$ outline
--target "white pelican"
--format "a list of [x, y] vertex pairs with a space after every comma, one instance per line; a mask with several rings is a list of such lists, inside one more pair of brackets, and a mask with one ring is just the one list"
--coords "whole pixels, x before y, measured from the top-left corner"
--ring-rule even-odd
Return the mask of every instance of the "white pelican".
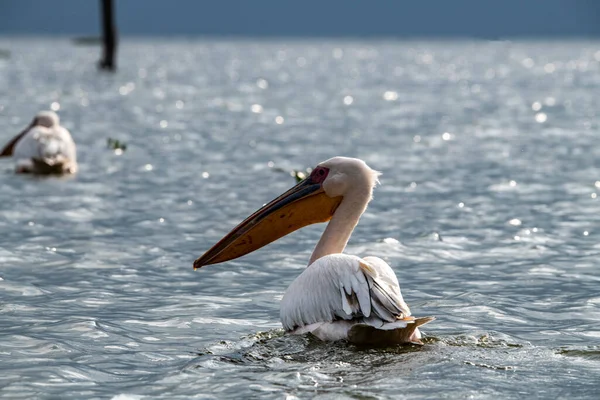
[[52, 111], [41, 111], [34, 118], [30, 125], [8, 143], [0, 153], [0, 157], [13, 156], [16, 160], [16, 172], [21, 173], [50, 174], [68, 174], [77, 172], [76, 146], [68, 130], [60, 125], [58, 115]]
[[283, 327], [289, 333], [298, 334], [311, 333], [323, 341], [346, 340], [352, 343], [366, 345], [385, 345], [405, 343], [422, 344], [418, 326], [431, 321], [434, 317], [413, 318], [408, 306], [403, 299], [397, 279], [391, 267], [382, 259], [375, 257], [360, 258], [342, 253], [354, 229], [372, 197], [373, 188], [378, 182], [379, 173], [371, 169], [360, 159], [336, 157], [319, 164], [307, 178], [248, 217], [202, 256], [194, 262], [194, 268], [226, 261], [239, 257], [258, 249], [283, 236], [309, 224], [330, 221], [312, 254], [308, 266], [290, 285], [281, 301], [280, 316]]

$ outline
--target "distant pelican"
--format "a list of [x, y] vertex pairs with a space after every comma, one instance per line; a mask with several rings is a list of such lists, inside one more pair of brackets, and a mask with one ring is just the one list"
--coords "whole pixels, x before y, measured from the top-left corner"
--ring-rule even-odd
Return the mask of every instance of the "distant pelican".
[[324, 341], [347, 340], [352, 343], [366, 345], [389, 345], [405, 343], [422, 344], [418, 327], [434, 319], [434, 317], [413, 318], [408, 306], [403, 299], [397, 279], [393, 271], [385, 261], [376, 257], [361, 258], [342, 253], [354, 229], [372, 197], [373, 188], [378, 182], [378, 173], [367, 166], [362, 160], [342, 157], [335, 157], [318, 165], [307, 178], [251, 215], [193, 263], [195, 268], [227, 261], [252, 252], [302, 227], [315, 223], [330, 221], [312, 254], [307, 268], [292, 282], [281, 301], [280, 317], [283, 327], [289, 333], [296, 334], [311, 333]]
[[13, 156], [16, 160], [16, 173], [49, 174], [71, 174], [77, 172], [76, 146], [68, 130], [60, 125], [58, 115], [52, 111], [41, 111], [35, 117], [29, 126], [9, 142], [0, 153], [0, 157]]

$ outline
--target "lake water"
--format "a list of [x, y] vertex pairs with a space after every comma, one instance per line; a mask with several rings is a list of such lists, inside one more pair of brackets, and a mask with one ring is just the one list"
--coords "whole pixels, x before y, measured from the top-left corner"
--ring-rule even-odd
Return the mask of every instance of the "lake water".
[[[122, 40], [117, 74], [100, 73], [95, 67], [100, 48], [75, 46], [69, 39], [4, 38], [0, 39], [0, 141], [5, 142], [26, 125], [38, 110], [56, 108], [78, 145], [80, 171], [77, 177], [40, 179], [12, 174], [12, 160], [0, 159], [0, 395], [7, 398], [137, 399], [142, 398], [449, 398], [595, 398], [600, 390], [600, 163], [598, 104], [600, 89], [600, 42], [438, 42], [311, 40]], [[336, 155], [360, 157], [383, 174], [375, 197], [348, 244], [348, 254], [381, 256], [393, 266], [414, 315], [438, 317], [424, 329], [425, 346], [365, 350], [342, 343], [326, 344], [312, 338], [284, 336], [279, 324], [279, 302], [287, 286], [302, 271], [324, 226], [306, 228], [243, 258], [193, 271], [192, 262], [247, 215], [294, 184], [294, 178], [281, 170], [303, 169]], [[128, 148], [120, 155], [106, 147], [108, 137], [125, 142]]]

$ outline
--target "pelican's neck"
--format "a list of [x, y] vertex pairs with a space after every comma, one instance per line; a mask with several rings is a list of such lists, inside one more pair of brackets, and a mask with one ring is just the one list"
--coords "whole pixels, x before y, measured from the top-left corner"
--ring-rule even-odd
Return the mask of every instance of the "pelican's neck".
[[342, 200], [316, 246], [309, 261], [309, 266], [318, 259], [329, 254], [342, 253], [345, 248], [350, 237], [361, 216], [365, 211], [370, 200], [372, 191], [366, 192], [358, 191], [348, 193]]

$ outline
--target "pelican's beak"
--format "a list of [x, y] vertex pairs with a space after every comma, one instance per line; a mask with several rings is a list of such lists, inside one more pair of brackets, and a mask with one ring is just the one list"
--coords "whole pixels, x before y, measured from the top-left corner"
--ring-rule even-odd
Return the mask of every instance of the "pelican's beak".
[[11, 140], [2, 150], [0, 153], [0, 157], [8, 157], [13, 155], [14, 149], [14, 148], [17, 143], [36, 123], [36, 119], [35, 119], [30, 123], [31, 124], [27, 127], [21, 132], [13, 138]]
[[326, 195], [320, 183], [314, 181], [309, 177], [258, 210], [247, 218], [224, 237], [202, 256], [194, 261], [194, 269], [207, 265], [223, 262], [237, 258], [254, 251], [298, 229], [311, 224], [329, 221], [343, 197], [332, 198]]

